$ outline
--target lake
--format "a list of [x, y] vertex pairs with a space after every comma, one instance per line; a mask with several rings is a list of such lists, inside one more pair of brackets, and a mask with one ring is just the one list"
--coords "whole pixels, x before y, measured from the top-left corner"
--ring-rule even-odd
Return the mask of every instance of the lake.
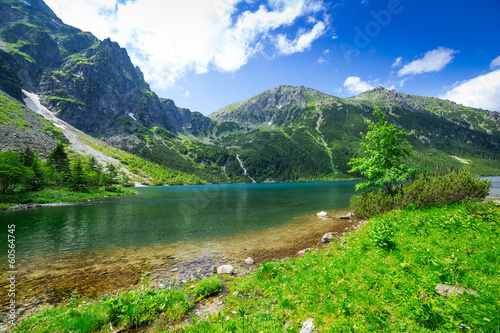
[[[317, 245], [323, 233], [330, 231], [345, 233], [355, 226], [355, 222], [341, 221], [336, 218], [321, 220], [314, 214], [325, 209], [334, 217], [346, 214], [350, 198], [355, 193], [353, 180], [340, 182], [241, 184], [157, 187], [136, 188], [137, 195], [99, 200], [68, 205], [47, 206], [36, 209], [1, 212], [2, 237], [6, 239], [7, 225], [15, 224], [17, 285], [19, 301], [28, 311], [42, 304], [58, 302], [65, 299], [75, 290], [87, 297], [94, 297], [130, 287], [138, 282], [142, 273], [158, 283], [205, 278], [211, 265], [232, 264], [239, 274], [249, 271], [242, 261], [250, 256], [259, 261], [294, 255], [299, 250]], [[4, 289], [7, 269], [0, 273], [0, 295]], [[0, 242], [0, 250], [7, 254], [7, 242]]]
[[[301, 249], [321, 246], [319, 240], [324, 233], [332, 231], [339, 235], [355, 228], [357, 221], [338, 220], [338, 216], [347, 214], [350, 199], [355, 193], [355, 181], [335, 182], [207, 185], [137, 188], [137, 195], [117, 198], [108, 198], [82, 203], [44, 207], [38, 209], [0, 212], [3, 239], [7, 239], [7, 225], [16, 224], [16, 288], [21, 311], [30, 311], [43, 304], [59, 302], [67, 298], [76, 288], [82, 296], [95, 297], [125, 289], [137, 283], [142, 273], [159, 284], [200, 279], [208, 275], [208, 268], [213, 265], [232, 264], [240, 275], [251, 269], [242, 262], [249, 256], [259, 261], [291, 256]], [[490, 196], [500, 198], [500, 177], [489, 177], [493, 182]], [[0, 296], [4, 297], [7, 269], [0, 272]], [[314, 216], [320, 210], [326, 210], [334, 218], [325, 220]], [[0, 242], [0, 250], [6, 254], [8, 242]], [[5, 268], [5, 255], [1, 261]]]
[[[297, 216], [322, 210], [343, 208], [348, 206], [350, 197], [354, 194], [354, 182], [325, 182], [323, 183], [287, 183], [208, 185], [192, 186], [154, 187], [137, 188], [138, 195], [118, 198], [105, 199], [72, 205], [64, 205], [30, 210], [10, 211], [1, 213], [2, 224], [16, 224], [16, 248], [18, 257], [29, 257], [117, 248], [170, 245], [182, 242], [202, 242], [213, 239], [249, 234], [283, 225]], [[7, 243], [2, 241], [0, 251], [7, 251]]]

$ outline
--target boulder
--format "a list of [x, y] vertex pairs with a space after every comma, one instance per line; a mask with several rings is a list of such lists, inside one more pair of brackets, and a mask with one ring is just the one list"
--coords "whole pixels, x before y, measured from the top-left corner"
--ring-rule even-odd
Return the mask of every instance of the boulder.
[[217, 274], [233, 274], [234, 272], [234, 268], [230, 265], [225, 265], [217, 267]]
[[316, 216], [322, 218], [327, 219], [325, 218], [330, 218], [330, 216], [324, 211], [322, 211], [318, 213], [317, 212]]
[[339, 219], [348, 220], [352, 219], [353, 217], [357, 217], [356, 216], [354, 213], [350, 212], [345, 216], [340, 216]]
[[456, 292], [460, 295], [464, 293], [465, 292], [472, 295], [479, 296], [479, 294], [475, 291], [471, 289], [468, 289], [460, 287], [452, 286], [441, 284], [440, 284], [435, 287], [436, 294], [437, 293], [441, 296], [447, 297], [448, 296], [452, 294], [452, 292]]
[[310, 248], [306, 248], [306, 249], [298, 251], [297, 254], [299, 255], [303, 255], [307, 252], [313, 250]]
[[314, 320], [313, 318], [309, 318], [303, 323], [301, 328], [300, 333], [312, 333], [315, 331], [313, 322]]
[[244, 263], [247, 265], [252, 265], [256, 262], [250, 257], [246, 258], [248, 259], [245, 259]]
[[332, 233], [330, 232], [328, 233], [327, 233], [321, 238], [321, 242], [324, 243], [329, 243], [334, 237]]

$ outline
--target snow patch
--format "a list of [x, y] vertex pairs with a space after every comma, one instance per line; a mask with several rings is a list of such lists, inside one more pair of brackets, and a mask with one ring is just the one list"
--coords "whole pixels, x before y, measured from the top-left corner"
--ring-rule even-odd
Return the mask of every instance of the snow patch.
[[133, 113], [129, 113], [128, 115], [134, 120], [137, 121], [137, 120], [134, 115]]

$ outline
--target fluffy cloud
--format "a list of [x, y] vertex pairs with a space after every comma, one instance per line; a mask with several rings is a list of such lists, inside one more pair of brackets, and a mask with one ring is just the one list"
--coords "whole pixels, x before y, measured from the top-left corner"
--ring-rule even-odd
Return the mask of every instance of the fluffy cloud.
[[[252, 10], [238, 11], [237, 5], [244, 0], [189, 0], [181, 1], [147, 0], [124, 1], [108, 0], [47, 0], [47, 4], [67, 23], [92, 32], [101, 39], [108, 37], [126, 47], [134, 63], [140, 66], [145, 73], [146, 78], [153, 86], [162, 88], [170, 86], [188, 72], [204, 73], [210, 70], [227, 71], [235, 71], [244, 65], [257, 54], [268, 52], [269, 46], [276, 52], [286, 55], [307, 50], [327, 29], [326, 22], [311, 19], [316, 16], [321, 17], [325, 10], [322, 0], [268, 0]], [[277, 33], [282, 28], [290, 28], [300, 18], [307, 19], [311, 26], [308, 30], [299, 30], [295, 39], [289, 40], [286, 35]]]
[[500, 56], [496, 57], [490, 64], [490, 69], [493, 69], [497, 67], [500, 67]]
[[462, 83], [444, 94], [440, 98], [451, 100], [462, 105], [496, 111], [500, 111], [500, 69], [477, 77]]
[[452, 49], [440, 47], [436, 49], [426, 52], [423, 58], [415, 60], [410, 63], [406, 65], [398, 71], [398, 76], [402, 76], [412, 74], [420, 74], [428, 72], [434, 72], [441, 71], [446, 65], [452, 61], [454, 57], [453, 55], [459, 52]]
[[362, 81], [360, 77], [354, 76], [350, 76], [348, 77], [347, 77], [343, 85], [350, 94], [356, 95], [374, 88], [371, 84], [366, 81]]
[[402, 57], [398, 57], [398, 59], [397, 57], [391, 67], [392, 68], [400, 67], [403, 59]]
[[299, 52], [303, 52], [311, 47], [313, 41], [320, 37], [325, 31], [325, 24], [322, 22], [318, 22], [311, 31], [307, 32], [303, 30], [299, 31], [298, 36], [291, 42], [286, 36], [281, 34], [277, 36], [277, 42], [276, 44], [277, 48], [281, 54], [288, 55]]

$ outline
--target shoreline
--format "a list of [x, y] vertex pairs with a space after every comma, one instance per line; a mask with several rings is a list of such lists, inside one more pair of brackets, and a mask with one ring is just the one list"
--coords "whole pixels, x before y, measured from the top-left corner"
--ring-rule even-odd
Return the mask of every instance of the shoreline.
[[[360, 221], [340, 220], [336, 218], [324, 220], [309, 214], [299, 217], [276, 230], [246, 235], [233, 239], [221, 239], [209, 241], [218, 244], [215, 249], [198, 251], [209, 243], [191, 244], [183, 247], [181, 243], [165, 247], [115, 249], [79, 254], [70, 254], [55, 258], [49, 256], [30, 260], [20, 257], [23, 267], [19, 272], [18, 289], [20, 318], [25, 318], [38, 309], [62, 303], [70, 297], [73, 290], [78, 289], [78, 294], [89, 300], [97, 299], [133, 288], [140, 282], [142, 276], [148, 277], [157, 286], [198, 281], [211, 275], [207, 268], [216, 265], [231, 264], [236, 269], [235, 276], [247, 275], [262, 262], [286, 259], [297, 256], [297, 251], [309, 248], [322, 248], [321, 237], [324, 233], [333, 231], [336, 238], [356, 229]], [[317, 222], [314, 229], [307, 233], [289, 235], [284, 242], [272, 246], [275, 233], [281, 233], [301, 223], [304, 218]], [[248, 266], [243, 261], [248, 257], [255, 259], [255, 264]], [[252, 246], [263, 237], [267, 246]], [[1, 283], [0, 290], [4, 289]], [[237, 244], [241, 245], [238, 249]]]

